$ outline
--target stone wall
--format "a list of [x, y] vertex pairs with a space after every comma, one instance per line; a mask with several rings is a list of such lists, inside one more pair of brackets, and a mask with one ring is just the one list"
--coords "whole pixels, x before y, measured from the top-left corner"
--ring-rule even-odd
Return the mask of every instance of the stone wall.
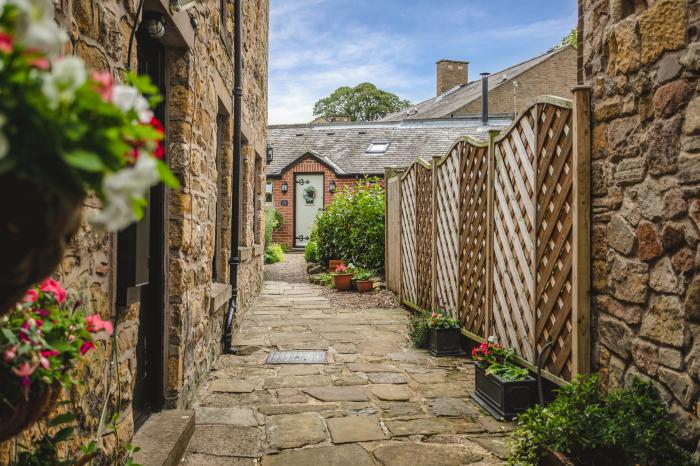
[[439, 96], [445, 92], [459, 85], [464, 85], [469, 82], [468, 71], [469, 62], [449, 60], [441, 60], [436, 63], [436, 95]]
[[592, 168], [592, 258], [594, 364], [610, 387], [622, 386], [632, 375], [653, 380], [681, 428], [681, 438], [689, 449], [696, 450], [700, 431], [698, 399], [700, 375], [700, 193], [700, 2], [693, 0], [658, 0], [645, 2], [618, 0], [582, 0], [583, 56], [585, 82], [593, 87]]
[[[232, 117], [233, 67], [232, 52], [233, 2], [227, 2], [227, 18], [222, 22], [219, 12], [219, 0], [201, 0], [199, 6], [189, 11], [199, 22], [192, 43], [166, 48], [166, 141], [168, 162], [183, 186], [181, 191], [168, 191], [167, 217], [168, 305], [165, 310], [169, 344], [165, 352], [166, 380], [163, 395], [166, 407], [189, 407], [199, 383], [205, 379], [213, 361], [220, 352], [225, 305], [212, 309], [214, 282], [229, 283], [228, 262], [230, 254], [233, 151], [232, 144], [233, 127]], [[116, 277], [118, 265], [116, 258], [116, 236], [95, 230], [85, 222], [72, 242], [64, 260], [56, 274], [65, 286], [82, 293], [89, 313], [100, 313], [104, 319], [118, 317], [117, 333], [119, 373], [112, 376], [108, 413], [119, 412], [118, 431], [120, 450], [133, 435], [134, 425], [131, 403], [137, 366], [136, 351], [139, 335], [139, 304], [117, 310], [115, 303]], [[245, 143], [243, 170], [241, 204], [253, 198], [253, 192], [264, 193], [264, 149], [266, 144], [268, 31], [268, 1], [247, 2], [243, 3], [244, 39], [243, 110]], [[85, 59], [91, 69], [110, 71], [118, 81], [125, 74], [130, 26], [134, 17], [137, 0], [56, 0], [57, 18], [69, 32], [71, 43], [68, 53], [76, 53]], [[108, 362], [112, 347], [108, 336], [102, 334], [75, 377], [83, 382], [63, 396], [72, 403], [66, 408], [78, 413], [78, 435], [73, 442], [73, 448], [92, 439], [97, 430], [102, 407], [109, 390]], [[240, 305], [244, 310], [261, 287], [263, 263], [262, 253], [248, 255], [244, 246], [241, 251], [242, 263], [239, 271]], [[241, 246], [252, 244], [256, 232], [251, 218], [263, 218], [261, 201], [247, 209], [242, 209]], [[15, 442], [0, 443], [0, 464], [7, 464]], [[118, 437], [108, 430], [102, 439], [110, 455]], [[85, 206], [85, 216], [98, 207], [98, 201], [90, 197]], [[17, 439], [26, 444], [38, 429], [29, 429]], [[257, 177], [250, 170], [250, 162], [257, 159], [261, 165]], [[216, 256], [218, 275], [213, 277], [212, 262]], [[131, 67], [136, 69], [136, 43]], [[148, 0], [145, 5], [157, 5], [161, 0]], [[105, 457], [102, 464], [115, 464], [114, 460]], [[176, 27], [168, 17], [168, 28]]]
[[[552, 95], [569, 99], [573, 98], [570, 90], [577, 84], [576, 71], [577, 51], [572, 47], [566, 47], [544, 61], [489, 92], [489, 112], [510, 114], [522, 112], [532, 100], [543, 95]], [[481, 97], [455, 112], [455, 117], [481, 114]], [[494, 74], [489, 77], [490, 80], [501, 80], [502, 76]], [[512, 81], [518, 81], [518, 86], [514, 87]]]
[[[293, 248], [294, 226], [294, 174], [299, 173], [320, 173], [324, 175], [324, 205], [328, 205], [332, 201], [333, 195], [329, 190], [330, 181], [334, 180], [336, 184], [336, 192], [340, 192], [345, 187], [352, 187], [356, 181], [354, 177], [338, 177], [333, 171], [313, 157], [308, 156], [301, 159], [287, 169], [278, 177], [270, 177], [267, 181], [273, 184], [273, 200], [272, 205], [284, 218], [284, 224], [280, 230], [273, 232], [273, 241]], [[286, 194], [282, 194], [281, 187], [283, 183], [287, 183], [288, 189]], [[283, 200], [287, 200], [287, 206], [281, 204]]]

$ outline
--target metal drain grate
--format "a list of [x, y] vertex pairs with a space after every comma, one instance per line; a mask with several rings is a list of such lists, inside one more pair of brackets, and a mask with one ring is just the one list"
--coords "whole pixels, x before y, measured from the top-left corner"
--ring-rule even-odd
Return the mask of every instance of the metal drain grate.
[[327, 351], [273, 351], [268, 354], [266, 361], [266, 364], [327, 364]]

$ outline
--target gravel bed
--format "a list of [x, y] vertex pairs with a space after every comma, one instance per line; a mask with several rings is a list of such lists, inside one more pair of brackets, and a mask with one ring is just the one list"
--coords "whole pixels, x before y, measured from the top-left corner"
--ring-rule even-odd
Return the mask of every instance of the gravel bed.
[[278, 263], [265, 265], [264, 278], [267, 281], [278, 281], [292, 283], [308, 283], [308, 279], [306, 271], [306, 264], [303, 253], [294, 253], [290, 252], [285, 254], [285, 260]]

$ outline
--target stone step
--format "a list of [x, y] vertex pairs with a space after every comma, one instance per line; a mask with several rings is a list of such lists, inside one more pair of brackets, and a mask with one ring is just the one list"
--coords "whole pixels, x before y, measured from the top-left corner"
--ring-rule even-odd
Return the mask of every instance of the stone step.
[[193, 434], [195, 426], [195, 413], [191, 410], [166, 410], [159, 413], [153, 414], [136, 433], [131, 443], [140, 449], [134, 456], [134, 463], [144, 466], [175, 466], [180, 463], [189, 442]]

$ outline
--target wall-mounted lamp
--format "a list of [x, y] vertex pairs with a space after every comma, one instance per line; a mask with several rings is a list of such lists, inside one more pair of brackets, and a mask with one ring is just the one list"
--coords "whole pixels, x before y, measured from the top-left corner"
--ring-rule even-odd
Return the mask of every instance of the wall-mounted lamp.
[[266, 153], [266, 162], [268, 165], [272, 163], [273, 161], [273, 147], [271, 144], [267, 144]]
[[170, 5], [171, 13], [178, 13], [184, 11], [197, 5], [198, 0], [171, 0]]
[[285, 194], [288, 192], [288, 184], [286, 181], [282, 183], [281, 187], [281, 191], [284, 195]]
[[162, 38], [165, 34], [166, 28], [166, 20], [165, 16], [159, 13], [155, 12], [149, 12], [144, 15], [143, 25], [149, 37], [153, 39], [158, 39]]
[[330, 193], [334, 193], [336, 190], [336, 184], [335, 180], [331, 180], [329, 184], [329, 191]]

